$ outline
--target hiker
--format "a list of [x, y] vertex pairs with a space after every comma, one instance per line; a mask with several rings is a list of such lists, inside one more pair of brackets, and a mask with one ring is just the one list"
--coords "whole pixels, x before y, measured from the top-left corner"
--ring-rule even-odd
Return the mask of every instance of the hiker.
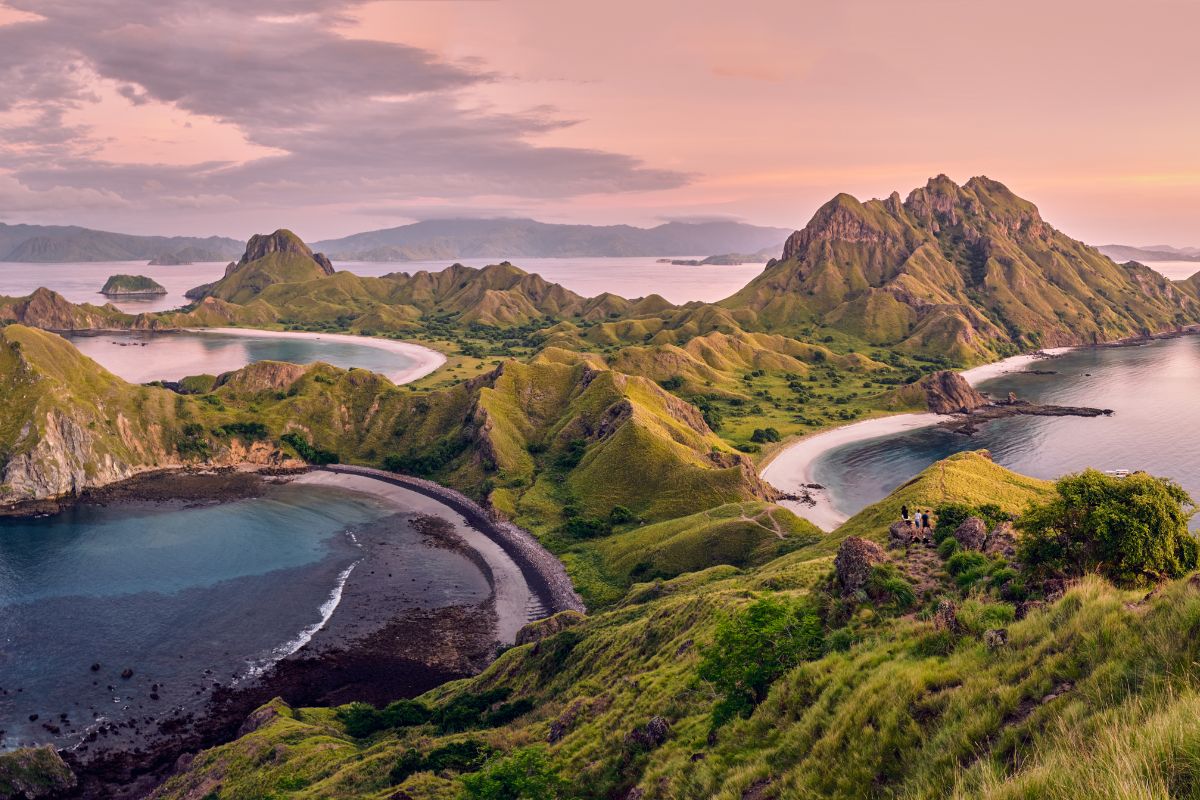
[[930, 529], [930, 519], [928, 511], [921, 513], [921, 527], [926, 530]]
[[909, 516], [909, 512], [908, 508], [906, 504], [904, 504], [901, 509], [902, 519], [907, 524], [911, 524]]

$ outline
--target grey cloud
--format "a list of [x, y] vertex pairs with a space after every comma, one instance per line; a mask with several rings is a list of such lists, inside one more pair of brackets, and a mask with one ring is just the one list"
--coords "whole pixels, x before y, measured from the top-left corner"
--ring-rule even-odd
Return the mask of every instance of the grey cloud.
[[[668, 188], [687, 182], [689, 175], [646, 167], [634, 157], [592, 149], [538, 146], [530, 138], [572, 124], [544, 106], [519, 114], [463, 110], [461, 91], [498, 79], [477, 62], [449, 63], [424, 50], [400, 44], [343, 38], [329, 27], [354, 7], [354, 0], [88, 0], [8, 0], [12, 7], [41, 15], [43, 20], [0, 27], [0, 109], [41, 108], [44, 116], [35, 126], [0, 128], [0, 153], [16, 178], [32, 190], [45, 192], [61, 187], [113, 193], [131, 202], [160, 209], [224, 202], [285, 208], [341, 204], [360, 206], [403, 205], [409, 198], [434, 197], [464, 201], [474, 197], [558, 198], [587, 193], [607, 193]], [[63, 113], [93, 100], [92, 75], [117, 82], [117, 92], [134, 103], [159, 101], [236, 126], [251, 142], [280, 152], [242, 164], [214, 163], [174, 166], [106, 162], [96, 158], [87, 131], [65, 125]], [[317, 22], [264, 22], [263, 17], [314, 14]]]

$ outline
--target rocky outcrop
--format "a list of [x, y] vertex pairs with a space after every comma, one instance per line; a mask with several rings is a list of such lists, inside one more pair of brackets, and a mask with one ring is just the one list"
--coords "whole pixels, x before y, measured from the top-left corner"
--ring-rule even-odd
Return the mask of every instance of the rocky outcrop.
[[925, 392], [926, 405], [931, 412], [939, 414], [951, 414], [968, 412], [989, 405], [988, 399], [974, 388], [957, 372], [945, 370], [929, 374], [918, 383]]
[[59, 796], [75, 787], [77, 783], [76, 776], [51, 745], [41, 747], [20, 749], [0, 754], [0, 798], [7, 800], [35, 800]]
[[239, 393], [254, 393], [264, 391], [282, 391], [288, 389], [307, 372], [308, 366], [276, 361], [258, 361], [237, 370], [223, 373], [217, 377], [214, 388], [228, 387]]
[[275, 253], [291, 253], [305, 256], [315, 261], [325, 275], [332, 275], [335, 271], [331, 262], [324, 254], [315, 253], [295, 234], [285, 229], [280, 229], [271, 234], [257, 234], [251, 237], [247, 244], [246, 250], [238, 263], [238, 267], [263, 258]]
[[586, 618], [582, 613], [572, 610], [566, 610], [547, 618], [529, 623], [520, 629], [516, 634], [515, 645], [521, 645], [537, 642], [582, 623]]
[[852, 536], [845, 539], [839, 547], [834, 560], [836, 580], [843, 594], [848, 596], [864, 590], [874, 566], [887, 562], [889, 557], [878, 544], [862, 538]]
[[938, 603], [932, 618], [935, 629], [957, 635], [962, 632], [962, 627], [958, 617], [958, 605], [951, 599], [942, 599]]
[[919, 529], [909, 521], [903, 520], [898, 520], [889, 527], [888, 542], [889, 549], [902, 549], [906, 547], [919, 537]]
[[1015, 557], [1017, 548], [1017, 538], [1013, 523], [1005, 521], [998, 524], [988, 535], [983, 547], [983, 552], [987, 555], [994, 557], [998, 556], [1010, 560]]
[[973, 516], [968, 518], [954, 530], [953, 535], [960, 547], [966, 550], [979, 551], [983, 550], [987, 534], [986, 525], [982, 519]]
[[668, 720], [662, 716], [656, 715], [649, 720], [645, 725], [634, 729], [627, 733], [624, 739], [626, 746], [647, 751], [655, 749], [665, 743], [670, 736], [671, 726]]

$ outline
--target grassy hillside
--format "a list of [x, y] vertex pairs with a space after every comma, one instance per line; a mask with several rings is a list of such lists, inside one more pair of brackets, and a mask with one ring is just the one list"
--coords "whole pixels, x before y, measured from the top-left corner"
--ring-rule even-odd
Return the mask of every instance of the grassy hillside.
[[[435, 711], [434, 722], [351, 736], [344, 710], [275, 708], [273, 718], [243, 739], [201, 754], [187, 771], [160, 788], [157, 798], [270, 796], [284, 798], [459, 798], [464, 778], [480, 766], [424, 767], [467, 743], [511, 757], [532, 747], [566, 783], [559, 797], [789, 798], [802, 797], [1012, 798], [1016, 797], [1087, 798], [1193, 796], [1200, 790], [1194, 766], [1195, 711], [1200, 704], [1191, 676], [1200, 593], [1192, 581], [1177, 581], [1144, 597], [1089, 576], [1059, 599], [1017, 607], [982, 577], [967, 585], [950, 579], [947, 561], [936, 579], [935, 599], [907, 613], [890, 601], [840, 596], [829, 580], [829, 543], [822, 540], [759, 567], [715, 567], [631, 587], [620, 604], [539, 642], [512, 648], [479, 677], [443, 687], [419, 699]], [[699, 674], [728, 620], [740, 619], [763, 597], [816, 610], [824, 622], [818, 650], [781, 672], [751, 715], [718, 724], [713, 715], [720, 693]], [[1013, 508], [1045, 491], [1044, 484], [1004, 471], [979, 454], [962, 454], [945, 465], [949, 477], [939, 484], [940, 464], [875, 508], [888, 509], [906, 500], [990, 501]], [[737, 506], [616, 537], [603, 548], [617, 563], [637, 552], [656, 552], [669, 560], [674, 539], [753, 513], [779, 516], [766, 507]], [[499, 689], [517, 716], [512, 720], [466, 722], [463, 732], [448, 730], [440, 712]], [[854, 531], [882, 539], [886, 530], [861, 516], [833, 535], [835, 542]], [[951, 629], [931, 611], [941, 598], [957, 604]], [[901, 573], [910, 568], [910, 554], [891, 551]], [[988, 645], [986, 631], [1003, 628], [1006, 641]]]
[[789, 332], [803, 325], [825, 325], [871, 343], [909, 352], [939, 353], [965, 363], [980, 362], [1021, 349], [1095, 342], [1166, 330], [1197, 321], [1200, 306], [1193, 292], [1136, 263], [1118, 264], [1087, 245], [1067, 237], [1043, 221], [1034, 205], [995, 181], [979, 176], [960, 186], [939, 175], [901, 201], [899, 194], [863, 203], [842, 193], [821, 208], [807, 227], [793, 235], [785, 246], [782, 259], [721, 305], [735, 312], [752, 313], [754, 324]]

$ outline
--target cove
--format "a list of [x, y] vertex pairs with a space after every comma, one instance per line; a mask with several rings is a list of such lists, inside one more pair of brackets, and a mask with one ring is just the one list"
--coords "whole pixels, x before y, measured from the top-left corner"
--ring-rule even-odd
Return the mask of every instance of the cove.
[[446, 360], [439, 352], [407, 342], [349, 335], [283, 332], [223, 328], [184, 331], [82, 334], [71, 334], [66, 337], [82, 352], [113, 373], [130, 382], [143, 383], [155, 380], [177, 380], [189, 375], [208, 374], [217, 375], [263, 359], [303, 364], [320, 361], [344, 368], [360, 368], [383, 374], [397, 384], [415, 380], [433, 371]]
[[396, 555], [386, 577], [388, 608], [435, 608], [484, 602], [491, 595], [491, 576], [467, 555], [433, 543], [411, 523], [420, 516], [451, 513], [435, 505], [412, 508], [359, 491], [298, 481], [266, 486], [260, 497], [196, 503], [131, 501], [104, 506], [86, 503], [37, 519], [0, 519], [0, 724], [2, 749], [43, 742], [71, 747], [104, 722], [120, 725], [120, 735], [152, 732], [161, 722], [198, 713], [217, 684], [232, 686], [300, 647], [334, 615], [342, 590], [350, 591], [358, 564], [368, 569], [372, 547], [385, 546]]
[[881, 499], [935, 461], [964, 450], [988, 449], [996, 463], [1023, 474], [1049, 479], [1090, 467], [1103, 470], [1130, 469], [1175, 479], [1196, 498], [1200, 498], [1200, 452], [1194, 431], [1200, 430], [1200, 404], [1195, 403], [1200, 386], [1200, 337], [1187, 336], [1130, 346], [1081, 348], [978, 383], [978, 389], [1000, 398], [1013, 391], [1021, 398], [1040, 403], [1113, 408], [1113, 417], [1015, 417], [989, 422], [970, 438], [938, 427], [923, 427], [835, 447], [815, 457], [810, 468], [814, 480], [825, 487], [834, 509], [848, 516]]

